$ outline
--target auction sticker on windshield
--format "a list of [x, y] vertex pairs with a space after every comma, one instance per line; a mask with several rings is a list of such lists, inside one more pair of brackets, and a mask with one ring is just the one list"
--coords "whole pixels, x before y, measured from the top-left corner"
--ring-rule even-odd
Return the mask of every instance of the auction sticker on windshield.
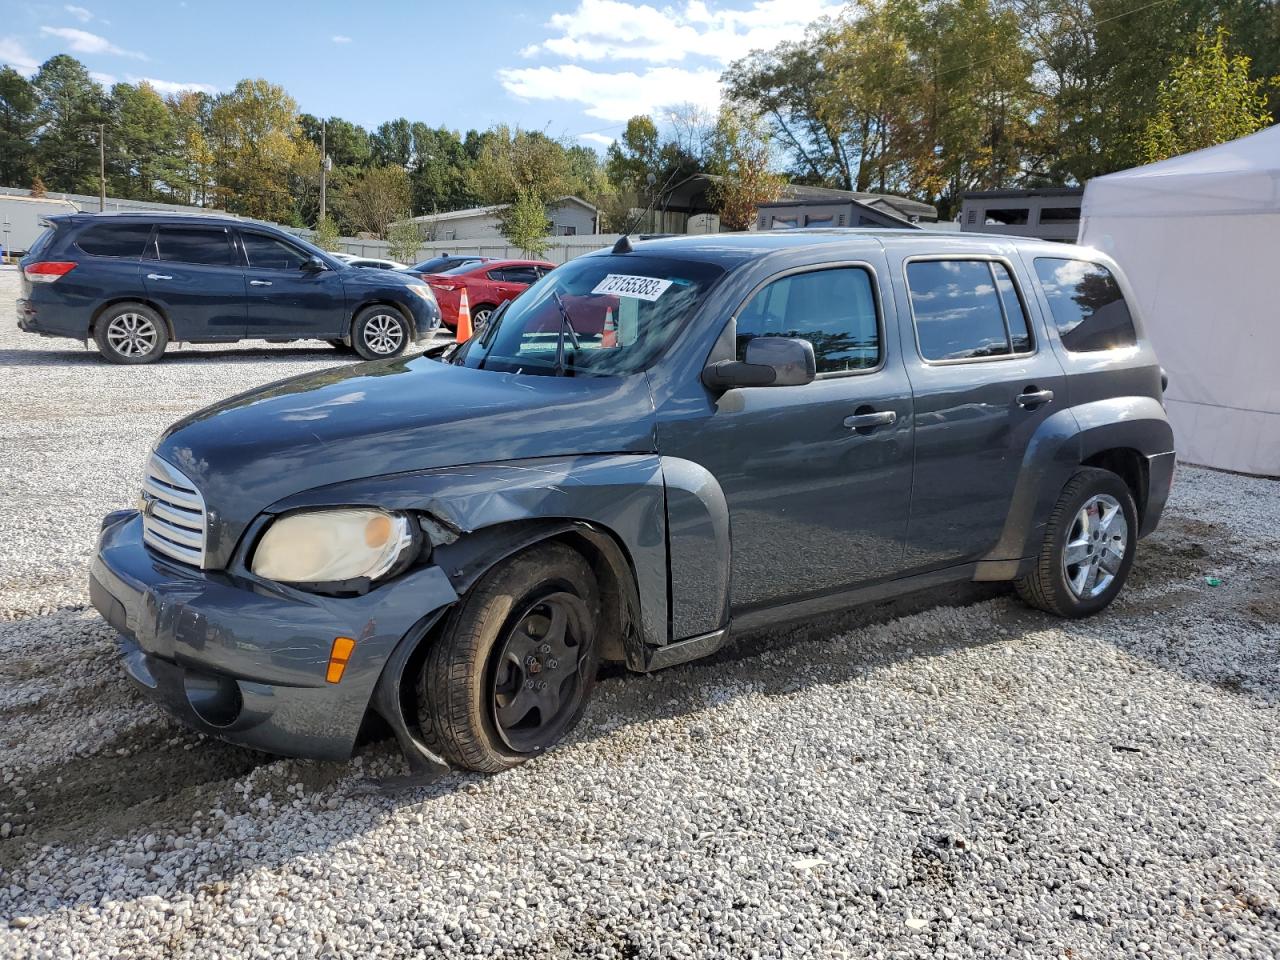
[[642, 276], [607, 274], [591, 292], [595, 294], [630, 297], [655, 302], [672, 285], [673, 281], [665, 279]]

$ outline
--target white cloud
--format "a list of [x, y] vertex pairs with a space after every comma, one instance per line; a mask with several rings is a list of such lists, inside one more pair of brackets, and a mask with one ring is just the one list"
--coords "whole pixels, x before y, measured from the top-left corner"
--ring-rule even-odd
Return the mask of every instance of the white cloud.
[[127, 78], [128, 82], [136, 85], [145, 82], [155, 89], [160, 95], [171, 95], [186, 91], [201, 92], [212, 95], [218, 93], [218, 88], [211, 84], [195, 82], [181, 82], [129, 75]]
[[679, 62], [689, 58], [708, 58], [724, 65], [756, 48], [770, 48], [783, 41], [800, 38], [809, 24], [820, 17], [838, 13], [842, 5], [832, 0], [757, 0], [748, 10], [712, 9], [702, 0], [687, 0], [682, 7], [660, 7], [616, 0], [581, 0], [573, 12], [554, 14], [546, 25], [556, 35], [521, 52], [543, 52], [571, 60], [591, 61], [629, 59], [658, 64]]
[[602, 134], [594, 132], [589, 132], [578, 135], [578, 139], [586, 141], [607, 147], [611, 145], [615, 142], [615, 138]]
[[89, 54], [110, 54], [144, 60], [149, 59], [140, 52], [124, 50], [103, 37], [77, 28], [41, 26], [41, 34], [54, 36], [66, 41], [73, 52]]
[[98, 71], [90, 71], [90, 78], [105, 86], [111, 86], [116, 83], [117, 79], [115, 75]]
[[39, 65], [38, 61], [30, 55], [18, 40], [8, 37], [0, 37], [0, 62], [10, 66], [21, 75], [28, 77], [35, 73]]
[[340, 44], [347, 44], [352, 42], [352, 38], [345, 35], [335, 35], [331, 38], [333, 43]]
[[563, 64], [553, 67], [506, 69], [499, 71], [499, 78], [507, 91], [517, 97], [529, 100], [562, 100], [584, 104], [585, 114], [605, 120], [621, 122], [637, 114], [651, 113], [661, 106], [677, 103], [691, 102], [703, 107], [714, 108], [720, 100], [719, 68], [705, 68], [693, 70], [669, 67], [654, 67], [639, 73], [628, 71], [613, 73], [590, 70], [577, 65]]
[[83, 23], [91, 22], [94, 18], [93, 13], [88, 9], [82, 6], [72, 5], [69, 4], [64, 6], [65, 11]]

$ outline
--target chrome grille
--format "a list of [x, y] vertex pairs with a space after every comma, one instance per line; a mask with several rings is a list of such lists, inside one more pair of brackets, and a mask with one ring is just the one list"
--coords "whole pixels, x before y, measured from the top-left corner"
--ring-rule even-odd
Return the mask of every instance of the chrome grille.
[[143, 490], [143, 540], [149, 547], [166, 556], [201, 568], [204, 560], [206, 519], [204, 500], [196, 486], [174, 467], [153, 455], [148, 464]]

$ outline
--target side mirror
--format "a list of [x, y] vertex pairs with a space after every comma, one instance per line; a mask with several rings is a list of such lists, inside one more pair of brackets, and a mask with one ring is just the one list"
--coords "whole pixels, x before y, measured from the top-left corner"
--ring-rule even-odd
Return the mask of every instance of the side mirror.
[[797, 338], [755, 337], [747, 343], [744, 361], [724, 360], [708, 365], [702, 373], [703, 383], [711, 390], [721, 392], [738, 387], [761, 386], [797, 386], [812, 382], [816, 376], [816, 362], [812, 344], [806, 340]]
[[312, 256], [301, 265], [301, 269], [308, 272], [313, 272], [322, 271], [328, 269], [323, 260], [317, 256]]

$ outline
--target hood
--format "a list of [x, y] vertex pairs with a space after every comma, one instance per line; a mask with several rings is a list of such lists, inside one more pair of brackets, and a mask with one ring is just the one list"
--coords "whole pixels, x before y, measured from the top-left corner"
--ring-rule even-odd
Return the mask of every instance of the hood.
[[247, 525], [266, 507], [285, 497], [328, 484], [415, 470], [535, 457], [654, 451], [653, 403], [644, 375], [621, 378], [523, 376], [458, 367], [419, 356], [351, 365], [281, 381], [210, 406], [174, 424], [156, 445], [156, 454], [182, 471], [203, 493], [207, 514], [209, 566], [224, 566]]

